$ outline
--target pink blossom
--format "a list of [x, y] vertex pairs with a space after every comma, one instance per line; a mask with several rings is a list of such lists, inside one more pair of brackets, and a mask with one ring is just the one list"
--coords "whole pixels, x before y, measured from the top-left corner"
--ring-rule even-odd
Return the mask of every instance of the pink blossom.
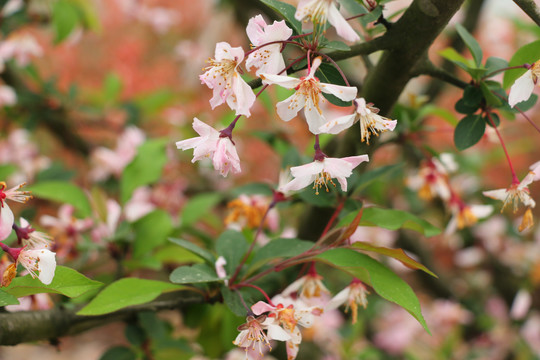
[[432, 158], [426, 161], [420, 168], [417, 174], [407, 177], [407, 185], [413, 190], [419, 191], [418, 192], [419, 197], [430, 201], [433, 197], [437, 196], [444, 200], [448, 201], [451, 197], [451, 193], [448, 181], [448, 174], [456, 170], [457, 166], [455, 163], [451, 154], [440, 154], [439, 159], [435, 158]]
[[315, 77], [315, 73], [322, 61], [320, 57], [314, 59], [307, 76], [297, 79], [292, 77], [263, 73], [259, 74], [264, 84], [276, 84], [289, 89], [295, 89], [296, 91], [293, 95], [277, 104], [277, 112], [281, 119], [285, 121], [289, 121], [295, 117], [302, 107], [311, 133], [320, 134], [320, 129], [326, 122], [325, 117], [319, 105], [326, 101], [322, 95], [322, 92], [334, 95], [344, 101], [351, 101], [356, 97], [357, 91], [356, 87], [341, 86], [332, 84], [322, 83]]
[[[253, 46], [257, 47], [271, 42], [288, 40], [292, 34], [292, 30], [285, 23], [285, 21], [274, 21], [272, 25], [267, 25], [265, 21], [261, 15], [257, 15], [249, 20], [246, 31], [249, 38]], [[281, 53], [282, 45], [281, 43], [274, 44], [265, 46], [249, 54], [246, 63], [246, 68], [250, 70], [253, 66], [257, 69], [256, 73], [257, 77], [260, 73], [277, 74], [285, 69], [285, 64]]]
[[213, 89], [213, 96], [210, 101], [212, 109], [226, 102], [232, 110], [236, 110], [236, 115], [250, 116], [250, 109], [253, 105], [256, 98], [251, 88], [241, 77], [239, 71], [239, 66], [244, 58], [244, 50], [240, 47], [231, 47], [227, 42], [221, 42], [216, 45], [215, 58], [208, 61], [210, 65], [205, 68], [206, 72], [199, 76], [202, 83]]
[[[289, 334], [280, 327], [274, 323], [274, 319], [268, 318], [265, 314], [257, 317], [249, 316], [246, 319], [246, 323], [239, 326], [237, 330], [241, 331], [233, 342], [233, 344], [245, 349], [246, 353], [250, 350], [258, 352], [259, 357], [263, 356], [265, 349], [265, 347], [271, 350], [270, 340], [288, 341], [290, 338]], [[265, 329], [267, 333], [264, 332]]]
[[9, 86], [5, 85], [0, 85], [0, 107], [5, 106], [12, 106], [16, 104], [17, 102], [17, 96], [13, 88]]
[[6, 190], [7, 186], [4, 182], [0, 182], [0, 240], [3, 240], [7, 238], [11, 232], [14, 221], [14, 216], [12, 211], [7, 203], [6, 199], [7, 200], [24, 203], [32, 197], [28, 191], [23, 191], [19, 190], [25, 185], [25, 182], [15, 187]]
[[183, 150], [190, 149], [194, 149], [194, 155], [192, 162], [211, 157], [214, 168], [220, 172], [224, 178], [230, 171], [233, 173], [241, 173], [240, 161], [234, 144], [229, 137], [222, 137], [221, 133], [194, 117], [193, 126], [194, 130], [201, 136], [176, 142], [177, 148]]
[[356, 122], [360, 122], [361, 138], [361, 142], [365, 141], [368, 145], [371, 134], [377, 135], [380, 133], [387, 131], [393, 131], [397, 123], [397, 120], [392, 120], [378, 115], [379, 110], [371, 105], [373, 104], [366, 104], [365, 98], [359, 98], [353, 101], [356, 109], [353, 114], [340, 117], [330, 121], [319, 128], [320, 132], [325, 133], [336, 134], [350, 127]]
[[12, 312], [24, 311], [41, 310], [48, 310], [53, 308], [54, 306], [49, 294], [45, 293], [36, 294], [19, 298], [19, 305], [9, 305], [5, 307], [7, 311]]
[[289, 285], [282, 293], [283, 296], [289, 296], [294, 293], [298, 293], [300, 299], [306, 304], [312, 306], [321, 306], [329, 299], [330, 292], [322, 282], [323, 277], [319, 275], [314, 271], [311, 271], [306, 274]]
[[340, 184], [342, 191], [347, 191], [347, 182], [346, 178], [352, 174], [352, 170], [361, 163], [369, 160], [368, 155], [361, 155], [342, 158], [333, 158], [325, 157], [321, 160], [316, 160], [312, 163], [290, 168], [294, 179], [282, 187], [284, 191], [297, 191], [313, 183], [317, 195], [319, 192], [319, 188], [325, 187], [328, 192], [328, 181], [335, 186], [331, 179], [336, 177]]
[[524, 319], [532, 304], [532, 297], [530, 292], [524, 289], [518, 291], [515, 297], [510, 310], [510, 317], [515, 320], [519, 320]]
[[21, 240], [23, 246], [34, 249], [47, 248], [52, 244], [53, 238], [49, 235], [45, 233], [38, 231], [31, 227], [27, 220], [21, 217], [19, 222], [21, 227], [16, 228], [17, 237]]
[[121, 207], [115, 200], [109, 199], [106, 202], [106, 217], [103, 222], [97, 224], [94, 228], [91, 233], [92, 240], [97, 243], [101, 242], [102, 240], [110, 238], [114, 235], [119, 224], [122, 211]]
[[174, 10], [163, 7], [151, 7], [143, 5], [136, 9], [136, 13], [135, 15], [138, 20], [151, 26], [154, 31], [160, 34], [163, 34], [170, 30], [173, 26], [177, 24], [179, 19], [179, 14]]
[[308, 18], [312, 21], [312, 23], [318, 26], [325, 27], [327, 21], [336, 28], [337, 34], [346, 40], [353, 42], [361, 40], [358, 35], [339, 11], [336, 5], [338, 1], [332, 0], [301, 0], [298, 5], [295, 15], [295, 19], [302, 21]]
[[29, 64], [32, 56], [41, 57], [43, 54], [43, 50], [32, 35], [21, 33], [14, 33], [5, 40], [0, 42], [0, 61], [4, 62], [14, 58], [18, 65], [19, 66], [23, 67]]
[[132, 222], [136, 221], [156, 209], [156, 205], [151, 201], [152, 195], [151, 189], [148, 187], [140, 187], [135, 189], [129, 201], [124, 205], [124, 211], [125, 217], [127, 221]]

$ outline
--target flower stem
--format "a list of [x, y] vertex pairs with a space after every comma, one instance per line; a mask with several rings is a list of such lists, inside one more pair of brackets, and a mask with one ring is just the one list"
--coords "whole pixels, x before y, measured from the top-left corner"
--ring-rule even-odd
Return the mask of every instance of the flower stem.
[[345, 204], [345, 198], [342, 198], [339, 203], [331, 217], [323, 231], [320, 237], [321, 238], [323, 238], [327, 233], [342, 210]]
[[504, 142], [500, 133], [495, 125], [490, 112], [486, 111], [487, 116], [490, 123], [494, 129], [499, 139], [508, 162], [512, 176], [512, 183], [515, 184], [519, 184], [520, 182], [516, 174], [510, 157]]
[[236, 284], [235, 287], [249, 287], [253, 288], [257, 290], [265, 297], [267, 301], [271, 306], [275, 306], [272, 302], [270, 298], [266, 292], [261, 288], [256, 285], [242, 282], [243, 283]]
[[242, 304], [246, 310], [248, 316], [253, 314], [253, 313], [250, 308], [249, 308], [245, 302], [245, 301], [240, 291], [236, 289], [233, 290], [236, 292], [240, 299]]
[[513, 66], [500, 69], [493, 71], [483, 76], [481, 80], [483, 80], [493, 76], [497, 74], [508, 70], [524, 68], [529, 69], [531, 65], [527, 64], [522, 64], [524, 65]]

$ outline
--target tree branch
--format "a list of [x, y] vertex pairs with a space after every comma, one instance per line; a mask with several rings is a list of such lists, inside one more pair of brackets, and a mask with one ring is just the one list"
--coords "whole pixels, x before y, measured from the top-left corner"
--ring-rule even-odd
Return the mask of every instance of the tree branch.
[[468, 84], [453, 75], [452, 73], [441, 68], [436, 67], [432, 62], [427, 59], [425, 61], [419, 64], [414, 68], [412, 72], [413, 76], [426, 75], [433, 77], [460, 88], [464, 89]]
[[156, 311], [178, 309], [190, 304], [201, 303], [205, 301], [203, 296], [196, 293], [183, 291], [166, 294], [154, 301], [149, 303], [122, 309], [112, 313], [96, 316], [80, 316], [75, 314], [78, 310], [70, 310], [63, 308], [57, 308], [43, 311], [29, 311], [9, 313], [0, 313], [0, 345], [15, 345], [26, 342], [55, 339], [59, 337], [76, 334], [113, 322], [126, 320], [143, 311]]
[[539, 26], [540, 26], [540, 10], [536, 4], [536, 0], [514, 0], [515, 3]]

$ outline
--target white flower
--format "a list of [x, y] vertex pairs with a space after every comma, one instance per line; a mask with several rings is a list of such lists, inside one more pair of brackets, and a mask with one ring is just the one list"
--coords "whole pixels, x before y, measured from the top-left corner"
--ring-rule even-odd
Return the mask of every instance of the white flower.
[[347, 40], [353, 42], [360, 40], [358, 35], [339, 11], [337, 8], [335, 0], [301, 0], [298, 5], [295, 15], [295, 19], [302, 21], [308, 18], [316, 25], [325, 26], [327, 20], [335, 27], [338, 35]]
[[[284, 41], [290, 38], [292, 34], [292, 30], [285, 23], [285, 21], [274, 21], [272, 25], [267, 25], [265, 21], [261, 15], [257, 15], [249, 20], [246, 30], [248, 36], [253, 46], [257, 47], [270, 42], [279, 41]], [[261, 73], [277, 74], [286, 68], [281, 52], [282, 46], [281, 42], [274, 44], [265, 46], [249, 54], [246, 63], [246, 68], [250, 69], [253, 67], [257, 68], [256, 74], [257, 76]]]
[[355, 324], [357, 320], [358, 310], [358, 305], [362, 306], [365, 309], [368, 303], [366, 296], [369, 292], [365, 286], [361, 281], [355, 279], [345, 288], [330, 300], [326, 306], [324, 310], [331, 310], [336, 309], [343, 304], [346, 304], [346, 313], [350, 307], [352, 310], [352, 323]]
[[4, 6], [1, 11], [1, 15], [2, 17], [6, 17], [11, 15], [23, 8], [24, 4], [24, 0], [9, 0]]
[[16, 93], [12, 87], [5, 85], [0, 85], [0, 106], [10, 106], [15, 105], [17, 101], [17, 97]]
[[251, 115], [249, 110], [255, 101], [256, 97], [251, 88], [241, 77], [238, 71], [239, 64], [244, 60], [244, 50], [240, 47], [231, 47], [227, 42], [221, 42], [216, 45], [215, 58], [209, 60], [210, 66], [205, 68], [206, 72], [199, 76], [202, 83], [213, 89], [213, 96], [210, 101], [212, 109], [226, 102], [232, 110], [236, 110], [236, 115], [243, 115], [247, 117]]
[[295, 117], [300, 109], [304, 108], [304, 113], [311, 132], [315, 134], [320, 134], [320, 127], [326, 123], [326, 121], [319, 104], [326, 101], [322, 95], [322, 92], [334, 95], [344, 101], [352, 101], [356, 96], [358, 90], [354, 87], [342, 86], [331, 84], [321, 83], [318, 78], [314, 75], [321, 63], [321, 58], [317, 57], [313, 61], [308, 75], [299, 79], [286, 76], [267, 74], [259, 74], [264, 84], [276, 84], [289, 89], [296, 89], [295, 93], [285, 100], [277, 103], [277, 112], [281, 119], [285, 121], [289, 121]]
[[[43, 248], [41, 249], [27, 249], [25, 248], [21, 250], [17, 259], [17, 263], [22, 265], [30, 273], [33, 278], [38, 277], [41, 282], [46, 285], [50, 284], [52, 281], [54, 276], [56, 265], [55, 253]], [[35, 274], [39, 271], [39, 275]]]
[[298, 293], [298, 296], [309, 305], [319, 305], [327, 301], [327, 298], [330, 292], [322, 282], [323, 277], [314, 272], [309, 271], [307, 275], [303, 276], [292, 283], [282, 292], [282, 296], [289, 296], [294, 293]]
[[[252, 316], [248, 316], [245, 323], [239, 326], [237, 330], [241, 331], [232, 343], [242, 348], [245, 348], [246, 352], [249, 350], [257, 350], [261, 358], [263, 354], [263, 346], [267, 346], [270, 351], [271, 349], [270, 340], [286, 341], [290, 339], [290, 335], [275, 323], [274, 319], [268, 318], [265, 314], [257, 317]], [[263, 330], [268, 330], [266, 335]]]
[[352, 157], [338, 158], [333, 158], [325, 157], [321, 160], [316, 160], [311, 163], [291, 168], [291, 172], [294, 179], [282, 187], [283, 191], [296, 191], [302, 189], [312, 183], [314, 183], [313, 187], [319, 194], [319, 188], [325, 187], [328, 192], [328, 181], [335, 186], [331, 179], [336, 177], [340, 184], [342, 191], [347, 191], [347, 182], [346, 178], [352, 174], [352, 170], [361, 163], [365, 161], [369, 161], [368, 155], [361, 155]]
[[36, 230], [32, 228], [27, 220], [21, 217], [19, 221], [20, 225], [18, 233], [17, 231], [17, 236], [22, 235], [22, 245], [27, 247], [31, 249], [35, 249], [48, 248], [53, 240], [51, 236], [45, 233]]
[[11, 232], [14, 221], [14, 216], [6, 201], [9, 200], [24, 203], [32, 197], [28, 191], [20, 191], [20, 189], [26, 184], [24, 183], [10, 189], [6, 190], [7, 186], [4, 182], [0, 182], [0, 241], [5, 239]]
[[201, 136], [176, 142], [177, 148], [184, 150], [194, 148], [194, 153], [193, 162], [206, 158], [211, 158], [215, 169], [219, 171], [221, 175], [226, 176], [228, 172], [237, 173], [241, 172], [240, 161], [235, 146], [229, 137], [221, 137], [221, 133], [194, 117], [193, 125], [193, 129]]
[[540, 60], [538, 60], [520, 77], [515, 81], [510, 90], [508, 100], [509, 106], [514, 107], [518, 103], [527, 100], [533, 92], [535, 84], [537, 84], [540, 73]]
[[360, 122], [361, 138], [361, 142], [366, 141], [368, 145], [371, 134], [377, 135], [382, 132], [394, 130], [398, 120], [392, 120], [378, 115], [378, 109], [371, 106], [373, 104], [366, 104], [365, 98], [359, 98], [354, 101], [356, 108], [355, 112], [351, 115], [343, 116], [328, 122], [320, 127], [320, 132], [325, 133], [336, 134], [352, 126], [356, 122]]

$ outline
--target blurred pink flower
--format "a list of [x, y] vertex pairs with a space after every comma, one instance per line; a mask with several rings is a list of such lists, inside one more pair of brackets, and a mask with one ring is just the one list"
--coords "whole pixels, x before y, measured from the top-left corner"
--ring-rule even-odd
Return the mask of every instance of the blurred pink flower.
[[4, 308], [10, 312], [26, 311], [45, 310], [53, 309], [54, 305], [49, 294], [45, 293], [33, 294], [35, 295], [26, 296], [18, 298], [20, 305], [9, 305]]
[[12, 106], [16, 104], [17, 100], [17, 96], [13, 88], [9, 86], [5, 85], [0, 85], [0, 107], [7, 106]]
[[358, 312], [358, 307], [359, 305], [366, 309], [368, 302], [366, 297], [369, 292], [364, 284], [360, 280], [354, 279], [349, 285], [333, 297], [328, 303], [325, 308], [325, 310], [333, 310], [344, 304], [346, 305], [345, 313], [349, 308], [352, 309], [352, 324], [355, 324], [357, 322]]
[[7, 238], [11, 232], [14, 221], [14, 216], [12, 211], [7, 203], [6, 199], [7, 200], [24, 203], [32, 197], [28, 191], [23, 191], [19, 190], [26, 184], [24, 183], [9, 189], [8, 190], [5, 182], [0, 182], [0, 240], [3, 240]]
[[27, 66], [30, 62], [31, 57], [41, 57], [43, 54], [43, 50], [32, 35], [24, 33], [14, 32], [8, 38], [0, 42], [0, 61], [4, 62], [14, 58], [18, 66], [22, 67]]
[[123, 212], [127, 221], [133, 222], [143, 217], [149, 213], [156, 209], [156, 205], [151, 201], [152, 197], [152, 190], [148, 187], [140, 187], [135, 189], [130, 199], [124, 206]]
[[510, 317], [515, 320], [519, 320], [524, 319], [528, 312], [532, 304], [532, 297], [530, 292], [524, 289], [520, 289], [516, 295], [512, 304], [510, 311]]
[[439, 159], [435, 158], [429, 159], [423, 163], [417, 173], [408, 177], [407, 180], [407, 186], [413, 190], [418, 191], [418, 196], [425, 200], [430, 200], [434, 197], [437, 196], [446, 201], [450, 200], [451, 192], [448, 183], [448, 174], [456, 170], [457, 166], [453, 159], [453, 154], [444, 153], [439, 155]]

